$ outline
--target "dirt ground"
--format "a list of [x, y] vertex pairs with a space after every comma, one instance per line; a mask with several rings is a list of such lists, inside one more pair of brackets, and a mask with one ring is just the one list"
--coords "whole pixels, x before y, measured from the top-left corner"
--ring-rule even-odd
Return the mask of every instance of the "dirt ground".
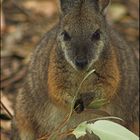
[[[11, 115], [13, 115], [13, 104], [15, 101], [15, 97], [23, 83], [23, 80], [26, 75], [27, 66], [31, 54], [41, 38], [45, 32], [47, 32], [57, 22], [59, 13], [58, 10], [57, 0], [1, 0], [1, 58], [0, 56], [1, 64], [1, 70], [0, 72], [1, 76], [0, 81], [1, 79], [1, 111], [0, 115], [1, 127], [0, 132], [2, 140], [9, 140], [10, 133], [11, 129], [11, 118], [3, 107], [7, 108]], [[136, 56], [139, 60], [139, 0], [112, 0], [112, 3], [109, 8], [107, 16], [110, 23], [124, 38], [128, 42], [129, 46], [134, 48]]]

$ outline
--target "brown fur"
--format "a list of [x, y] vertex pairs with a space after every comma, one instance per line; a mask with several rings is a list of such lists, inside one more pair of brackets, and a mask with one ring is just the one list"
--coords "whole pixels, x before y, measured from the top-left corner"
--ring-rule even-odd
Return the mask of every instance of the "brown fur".
[[[57, 26], [45, 35], [41, 42], [33, 54], [29, 67], [29, 69], [24, 86], [21, 92], [17, 97], [15, 121], [21, 140], [34, 140], [45, 134], [50, 132], [63, 121], [65, 117], [69, 114], [72, 101], [78, 86], [87, 73], [86, 69], [82, 71], [78, 70], [75, 70], [68, 61], [73, 59], [70, 54], [68, 60], [67, 60], [63, 49], [68, 49], [61, 47], [63, 42], [59, 40], [61, 30], [65, 28], [73, 34], [74, 33], [77, 45], [81, 46], [88, 40], [85, 35], [91, 31], [91, 27], [98, 28], [95, 26], [102, 26], [104, 33], [104, 37], [103, 41], [106, 47], [105, 46], [101, 52], [98, 42], [96, 47], [100, 53], [94, 56], [98, 55], [98, 59], [92, 65], [88, 71], [95, 69], [97, 73], [93, 73], [83, 84], [79, 92], [78, 99], [82, 95], [92, 97], [91, 99], [98, 98], [106, 98], [110, 100], [110, 104], [103, 106], [101, 109], [114, 116], [120, 117], [126, 121], [126, 126], [132, 130], [136, 129], [136, 122], [138, 122], [138, 71], [136, 59], [131, 47], [129, 47], [121, 40], [118, 37], [107, 24], [106, 21], [102, 15], [98, 14], [98, 10], [104, 9], [103, 1], [98, 7], [96, 1], [95, 3], [90, 0], [85, 0], [86, 1], [83, 7], [79, 11], [77, 6], [80, 6], [84, 0], [71, 1], [74, 8], [69, 6], [70, 13], [66, 9], [70, 2], [69, 0], [66, 3], [62, 4], [63, 16]], [[65, 127], [65, 131], [75, 127], [81, 122], [101, 116], [101, 114], [96, 114], [94, 110], [86, 112], [86, 110], [78, 114], [74, 112], [69, 122]], [[80, 139], [89, 140], [98, 139], [96, 136], [87, 136]], [[75, 140], [75, 137], [67, 137], [66, 140]], [[87, 101], [82, 101], [85, 102], [91, 103], [91, 100]], [[82, 50], [80, 55], [83, 55]], [[80, 25], [84, 28], [78, 27]], [[79, 53], [81, 48], [79, 46]], [[80, 35], [84, 32], [83, 36]], [[84, 42], [80, 39], [83, 38]], [[132, 125], [130, 126], [130, 121]]]

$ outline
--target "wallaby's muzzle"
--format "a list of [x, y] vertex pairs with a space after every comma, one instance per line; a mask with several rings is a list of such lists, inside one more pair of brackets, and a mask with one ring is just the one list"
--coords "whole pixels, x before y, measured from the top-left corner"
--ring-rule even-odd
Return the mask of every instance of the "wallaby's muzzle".
[[88, 64], [88, 62], [87, 58], [84, 58], [76, 57], [75, 62], [75, 64], [77, 68], [78, 69], [82, 70], [86, 68]]

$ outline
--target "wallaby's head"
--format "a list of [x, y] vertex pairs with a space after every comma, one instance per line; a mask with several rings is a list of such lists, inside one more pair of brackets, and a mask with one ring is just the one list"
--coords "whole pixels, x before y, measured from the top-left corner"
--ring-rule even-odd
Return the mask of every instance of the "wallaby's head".
[[108, 41], [106, 27], [106, 23], [104, 13], [105, 15], [105, 10], [109, 3], [109, 0], [60, 0], [61, 15], [60, 26], [60, 31], [58, 37], [59, 42], [60, 40], [60, 45], [64, 54], [66, 60], [77, 70], [82, 70], [90, 68], [94, 63], [98, 60], [102, 53], [108, 45]]

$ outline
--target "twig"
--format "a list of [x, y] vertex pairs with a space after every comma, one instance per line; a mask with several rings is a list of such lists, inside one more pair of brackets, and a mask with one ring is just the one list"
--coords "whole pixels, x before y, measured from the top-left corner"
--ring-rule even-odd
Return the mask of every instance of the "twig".
[[13, 116], [10, 112], [2, 102], [1, 100], [0, 103], [2, 107], [7, 113], [12, 120], [13, 118]]
[[95, 72], [95, 69], [94, 69], [90, 71], [84, 78], [81, 82], [77, 90], [73, 100], [72, 102], [71, 109], [68, 120], [69, 120], [72, 114], [74, 106], [76, 100], [82, 85], [87, 78], [93, 73]]
[[59, 140], [63, 139], [61, 138], [64, 137], [65, 135], [65, 137], [69, 135], [71, 135], [74, 130], [75, 129], [71, 129], [67, 131], [59, 134], [58, 135], [61, 139]]
[[[66, 118], [56, 129], [55, 131], [54, 129], [56, 135], [57, 132], [61, 132], [60, 131], [66, 124], [66, 122], [67, 124], [70, 119], [72, 115], [74, 106], [76, 100], [80, 90], [84, 82], [91, 74], [95, 72], [95, 69], [94, 69], [90, 71], [83, 79], [79, 85], [78, 90], [77, 88], [76, 93], [73, 99], [70, 112], [68, 116]], [[54, 136], [54, 133], [52, 133], [48, 138], [48, 140], [50, 139], [51, 140], [52, 136]], [[47, 135], [45, 136], [45, 135], [38, 140], [41, 140], [43, 137], [47, 137]]]
[[106, 120], [111, 119], [118, 120], [124, 122], [124, 120], [120, 118], [112, 116], [108, 116], [104, 117], [100, 117], [95, 119], [88, 120], [87, 122], [92, 122], [100, 120]]
[[[62, 128], [63, 128], [63, 127], [66, 123], [68, 118], [68, 114], [61, 123], [55, 128], [54, 128], [53, 132], [57, 132], [58, 131]], [[42, 136], [40, 136], [42, 137], [38, 139], [41, 140], [47, 138], [48, 138], [48, 139], [52, 137], [53, 134], [46, 134]]]
[[[67, 115], [64, 119], [57, 127], [55, 130], [52, 131], [56, 132], [58, 131], [59, 133], [60, 131], [64, 126], [64, 124], [65, 126], [68, 121], [69, 117], [69, 115]], [[52, 138], [50, 137], [54, 134], [46, 134], [40, 138], [39, 139], [39, 140], [43, 140], [47, 138], [47, 139]], [[57, 134], [59, 135], [63, 134], [62, 132], [61, 134]], [[64, 133], [66, 133], [65, 131]], [[78, 107], [78, 106], [77, 105], [77, 107]]]

